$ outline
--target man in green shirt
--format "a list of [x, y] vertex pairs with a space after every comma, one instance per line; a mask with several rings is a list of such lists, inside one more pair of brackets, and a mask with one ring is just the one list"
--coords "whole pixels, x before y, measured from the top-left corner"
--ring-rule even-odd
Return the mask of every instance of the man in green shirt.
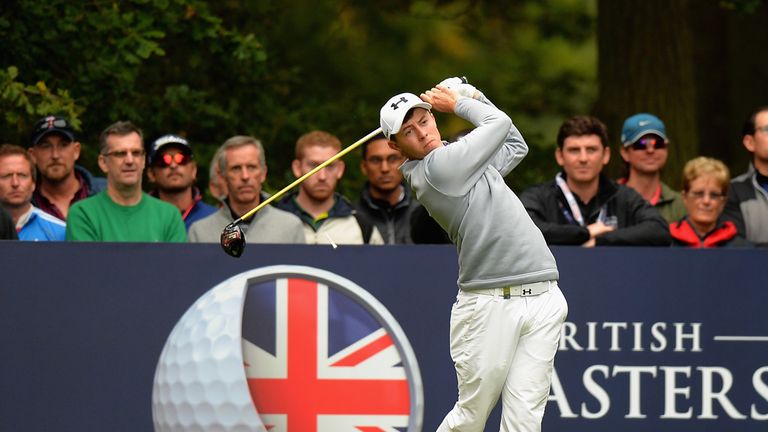
[[142, 191], [142, 178], [145, 165], [145, 154], [142, 131], [130, 122], [119, 121], [107, 127], [100, 135], [100, 151], [98, 162], [107, 179], [107, 186], [106, 190], [89, 198], [77, 202], [70, 209], [67, 222], [66, 240], [83, 241], [168, 242], [183, 242], [187, 240], [185, 226], [177, 209], [173, 206], [150, 196]]

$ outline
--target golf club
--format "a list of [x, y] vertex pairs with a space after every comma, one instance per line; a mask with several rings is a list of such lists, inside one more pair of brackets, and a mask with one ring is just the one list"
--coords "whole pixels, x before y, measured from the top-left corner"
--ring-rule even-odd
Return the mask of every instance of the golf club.
[[380, 127], [372, 131], [362, 138], [344, 149], [313, 169], [300, 177], [292, 183], [281, 190], [272, 195], [257, 206], [229, 224], [223, 229], [220, 239], [220, 243], [224, 251], [229, 255], [235, 257], [240, 257], [244, 251], [246, 240], [245, 235], [239, 225], [250, 218], [256, 213], [264, 207], [280, 197], [293, 188], [311, 176], [347, 154], [382, 131]]

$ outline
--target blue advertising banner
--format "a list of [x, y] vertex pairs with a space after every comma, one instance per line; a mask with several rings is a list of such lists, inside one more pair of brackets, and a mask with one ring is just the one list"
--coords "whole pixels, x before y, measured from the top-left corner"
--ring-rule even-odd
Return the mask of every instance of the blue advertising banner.
[[[160, 355], [171, 331], [191, 305], [210, 289], [237, 274], [272, 265], [307, 266], [338, 275], [362, 287], [381, 303], [399, 324], [415, 352], [423, 387], [423, 431], [434, 430], [454, 402], [456, 381], [448, 350], [448, 319], [456, 291], [456, 254], [451, 246], [326, 246], [250, 245], [240, 260], [225, 255], [218, 245], [186, 244], [95, 244], [0, 242], [0, 431], [152, 430], [152, 396], [154, 375]], [[768, 262], [768, 250], [691, 250], [656, 248], [553, 248], [561, 273], [560, 286], [569, 302], [569, 313], [556, 362], [556, 373], [544, 421], [544, 430], [578, 432], [621, 431], [768, 431], [768, 300], [763, 263]], [[498, 430], [498, 408], [488, 420], [487, 431]]]

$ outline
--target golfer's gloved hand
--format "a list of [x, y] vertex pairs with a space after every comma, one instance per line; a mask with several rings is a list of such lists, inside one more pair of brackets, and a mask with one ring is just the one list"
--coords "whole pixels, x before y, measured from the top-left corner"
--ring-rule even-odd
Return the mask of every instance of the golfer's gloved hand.
[[445, 86], [449, 88], [455, 92], [460, 96], [471, 98], [475, 98], [478, 92], [476, 88], [470, 84], [467, 83], [466, 80], [458, 77], [453, 77], [442, 80], [439, 84]]

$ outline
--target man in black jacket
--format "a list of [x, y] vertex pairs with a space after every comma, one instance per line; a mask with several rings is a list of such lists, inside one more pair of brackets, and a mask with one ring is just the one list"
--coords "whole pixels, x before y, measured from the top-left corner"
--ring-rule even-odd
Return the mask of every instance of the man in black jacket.
[[368, 179], [362, 191], [357, 207], [358, 212], [374, 223], [381, 234], [386, 244], [408, 244], [413, 243], [411, 235], [411, 213], [420, 204], [411, 198], [410, 190], [404, 186], [402, 174], [399, 170], [405, 159], [399, 151], [389, 147], [388, 141], [383, 134], [378, 134], [362, 145], [362, 157], [360, 167], [362, 172]]
[[599, 119], [587, 116], [577, 116], [563, 122], [558, 133], [555, 157], [562, 170], [553, 181], [533, 186], [522, 193], [521, 199], [532, 219], [541, 230], [548, 244], [593, 246], [598, 245], [633, 245], [666, 246], [670, 244], [668, 225], [658, 211], [633, 190], [611, 180], [601, 172], [610, 159], [606, 127]]
[[742, 142], [744, 146], [752, 155], [752, 162], [747, 172], [731, 180], [728, 199], [724, 213], [725, 218], [734, 222], [740, 235], [744, 237], [749, 241], [761, 247], [768, 247], [768, 106], [764, 106], [753, 111], [744, 124], [742, 132]]

